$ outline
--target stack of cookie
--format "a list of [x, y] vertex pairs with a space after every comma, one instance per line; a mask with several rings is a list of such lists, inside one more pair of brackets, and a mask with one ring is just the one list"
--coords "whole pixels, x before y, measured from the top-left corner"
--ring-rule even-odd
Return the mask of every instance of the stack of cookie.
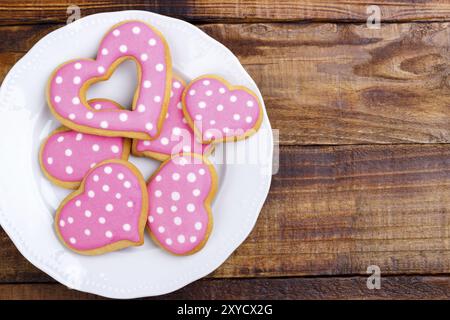
[[[193, 254], [204, 246], [212, 229], [211, 204], [217, 190], [217, 173], [207, 157], [217, 143], [235, 141], [249, 137], [259, 129], [263, 114], [260, 102], [255, 94], [245, 87], [233, 86], [218, 76], [206, 75], [193, 80], [187, 85], [181, 78], [173, 74], [169, 48], [162, 34], [152, 26], [140, 21], [126, 21], [112, 27], [101, 41], [96, 59], [78, 59], [61, 64], [50, 77], [47, 88], [48, 105], [52, 113], [63, 125], [48, 136], [42, 144], [39, 157], [43, 173], [54, 183], [62, 187], [76, 190], [63, 200], [55, 214], [55, 229], [61, 241], [70, 249], [80, 254], [94, 255], [143, 244], [145, 227], [157, 244], [171, 253], [179, 255]], [[128, 59], [134, 60], [138, 68], [138, 86], [130, 109], [125, 109], [113, 101], [105, 99], [86, 100], [86, 92], [91, 84], [108, 79], [119, 64]], [[161, 161], [161, 165], [146, 183], [136, 166], [127, 161], [130, 153], [136, 156], [147, 157]]]

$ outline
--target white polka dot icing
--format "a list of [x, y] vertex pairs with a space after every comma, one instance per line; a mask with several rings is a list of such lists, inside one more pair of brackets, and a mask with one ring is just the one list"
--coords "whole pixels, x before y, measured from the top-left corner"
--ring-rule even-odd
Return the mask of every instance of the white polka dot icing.
[[[210, 203], [215, 194], [217, 180], [214, 167], [204, 158], [199, 155], [186, 154], [171, 157], [162, 164], [158, 172], [148, 183], [149, 207], [149, 219], [147, 224], [155, 240], [165, 249], [175, 254], [190, 254], [201, 248], [208, 238], [212, 221]], [[203, 175], [196, 174], [195, 180], [189, 177], [202, 170]]]
[[262, 119], [263, 114], [261, 105], [255, 93], [244, 87], [230, 85], [225, 80], [215, 76], [204, 76], [192, 81], [188, 86], [185, 91], [182, 102], [190, 124], [196, 128], [196, 132], [203, 143], [225, 141], [233, 141], [237, 139], [242, 139], [255, 133], [259, 129]]
[[[152, 27], [140, 21], [126, 21], [112, 28], [104, 37], [98, 49], [96, 60], [82, 59], [67, 62], [61, 66], [53, 73], [48, 86], [49, 105], [52, 110], [63, 119], [63, 124], [68, 127], [83, 132], [89, 133], [101, 130], [102, 134], [111, 136], [113, 134], [131, 138], [140, 138], [145, 140], [153, 138], [158, 134], [165, 116], [171, 88], [171, 67], [170, 54], [164, 38]], [[137, 95], [132, 110], [124, 110], [120, 112], [113, 110], [98, 112], [85, 104], [85, 90], [80, 90], [88, 82], [99, 78], [109, 73], [118, 65], [118, 61], [125, 57], [133, 57], [138, 65], [141, 80], [138, 86]], [[136, 110], [138, 105], [145, 105], [145, 110]]]
[[[82, 254], [98, 254], [123, 248], [132, 245], [139, 245], [143, 243], [143, 233], [147, 219], [148, 203], [147, 192], [144, 179], [137, 169], [128, 162], [121, 160], [108, 160], [97, 166], [85, 177], [80, 189], [68, 196], [59, 208], [55, 218], [55, 227], [63, 242], [70, 248]], [[111, 168], [114, 173], [121, 173], [131, 184], [131, 189], [125, 189], [116, 175], [105, 173], [107, 167]], [[103, 192], [102, 187], [107, 185], [110, 192]], [[110, 196], [120, 192], [120, 199]], [[94, 175], [103, 183], [95, 182]], [[92, 191], [95, 195], [93, 198], [87, 194]], [[134, 203], [130, 207], [129, 203]]]
[[[62, 127], [51, 133], [41, 146], [40, 159], [41, 165], [46, 175], [50, 177], [54, 182], [61, 186], [69, 188], [76, 188], [79, 184], [85, 175], [91, 168], [91, 164], [100, 162], [109, 159], [124, 159], [128, 157], [129, 151], [129, 139], [117, 137], [104, 137], [95, 135], [78, 133], [69, 129]], [[119, 107], [111, 101], [98, 99], [89, 101], [90, 105], [98, 105], [100, 110], [118, 109]]]
[[212, 147], [211, 145], [199, 143], [195, 137], [192, 130], [189, 125], [183, 122], [184, 117], [181, 105], [181, 99], [185, 84], [181, 79], [174, 77], [172, 83], [172, 89], [173, 95], [170, 100], [167, 114], [170, 115], [164, 122], [159, 138], [151, 141], [145, 140], [133, 140], [133, 154], [139, 156], [147, 156], [161, 160], [165, 160], [169, 155], [184, 152], [191, 152], [199, 154], [206, 154], [210, 152]]

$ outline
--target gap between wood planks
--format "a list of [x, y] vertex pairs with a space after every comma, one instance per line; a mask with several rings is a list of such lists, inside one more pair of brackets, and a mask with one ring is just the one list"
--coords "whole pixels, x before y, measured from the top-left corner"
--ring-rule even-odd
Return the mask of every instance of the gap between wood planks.
[[[215, 22], [207, 21], [202, 22], [196, 21], [192, 22], [186, 21], [197, 27], [201, 28], [205, 26], [222, 24], [231, 25], [244, 25], [261, 24], [284, 25], [298, 25], [317, 24], [321, 24], [332, 23], [338, 25], [351, 25], [366, 26], [366, 22], [362, 21], [353, 21], [331, 20], [315, 21], [317, 20], [303, 20], [281, 21], [262, 20], [260, 21], [241, 21], [243, 22], [235, 21], [228, 22], [226, 21], [219, 21]], [[17, 27], [47, 26], [47, 27], [56, 29], [64, 26], [68, 24], [57, 22], [35, 22], [37, 23], [25, 24], [0, 24], [0, 28], [7, 27], [13, 28]], [[389, 25], [396, 24], [394, 25], [411, 24], [411, 23], [418, 24], [443, 23], [450, 23], [450, 15], [448, 20], [440, 20], [420, 21], [422, 20], [414, 21], [382, 21], [381, 24], [385, 24]]]

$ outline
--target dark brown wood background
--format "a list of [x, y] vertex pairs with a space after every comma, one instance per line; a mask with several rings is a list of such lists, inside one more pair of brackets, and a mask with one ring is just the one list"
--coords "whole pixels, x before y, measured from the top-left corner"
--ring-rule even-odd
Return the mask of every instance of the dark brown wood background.
[[[402, 0], [376, 1], [382, 12], [381, 30], [368, 29], [366, 9], [373, 1], [270, 0], [234, 1], [101, 1], [88, 0], [66, 1], [28, 1], [0, 0], [0, 82], [14, 64], [41, 37], [65, 23], [67, 6], [75, 1], [84, 16], [99, 12], [133, 9], [148, 10], [190, 21], [231, 49], [256, 81], [264, 97], [272, 126], [280, 131], [280, 171], [274, 178], [269, 196], [254, 230], [242, 246], [213, 274], [174, 293], [161, 297], [165, 299], [183, 298], [346, 299], [450, 298], [450, 0], [413, 1]], [[0, 228], [0, 299], [43, 298], [99, 298], [65, 288], [28, 263], [17, 250], [4, 232]], [[366, 284], [368, 265], [380, 265], [382, 275], [381, 290], [368, 290]]]

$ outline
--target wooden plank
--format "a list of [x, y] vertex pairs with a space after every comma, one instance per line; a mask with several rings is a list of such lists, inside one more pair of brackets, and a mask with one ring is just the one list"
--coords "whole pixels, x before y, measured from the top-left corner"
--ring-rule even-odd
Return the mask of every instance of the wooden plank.
[[[280, 131], [280, 142], [285, 145], [350, 144], [450, 143], [450, 25], [446, 23], [407, 23], [403, 24], [384, 24], [381, 30], [368, 30], [365, 25], [341, 24], [216, 24], [200, 26], [203, 30], [230, 48], [238, 57], [257, 83], [264, 97], [272, 126]], [[39, 39], [56, 26], [35, 26], [5, 27], [0, 28], [4, 41], [0, 42], [0, 81], [15, 61]]]
[[[365, 22], [368, 16], [367, 9], [374, 1], [360, 0], [335, 1], [317, 0], [299, 1], [291, 0], [273, 1], [265, 0], [239, 1], [235, 0], [213, 1], [209, 0], [145, 1], [110, 1], [79, 0], [75, 3], [80, 7], [82, 16], [103, 12], [125, 10], [145, 10], [159, 13], [195, 22], [241, 22], [272, 21], [342, 21]], [[68, 18], [67, 7], [73, 5], [73, 1], [52, 0], [40, 1], [23, 1], [5, 0], [0, 3], [0, 24], [21, 24], [65, 22]], [[399, 0], [380, 0], [376, 2], [381, 10], [381, 17], [383, 22], [398, 21], [441, 21], [448, 20], [450, 16], [450, 3], [446, 0], [411, 1]]]
[[[273, 178], [271, 190], [255, 228], [249, 237], [227, 261], [210, 276], [218, 278], [249, 277], [365, 275], [368, 265], [378, 265], [383, 275], [432, 274], [450, 273], [450, 145], [361, 145], [347, 146], [281, 147], [280, 170]], [[0, 282], [48, 281], [47, 277], [23, 260], [4, 233], [0, 233]]]
[[[381, 289], [369, 290], [366, 285], [366, 277], [336, 277], [314, 278], [286, 278], [264, 279], [204, 279], [193, 283], [173, 293], [146, 299], [170, 300], [235, 299], [267, 300], [290, 299], [312, 300], [335, 299], [450, 299], [450, 278], [443, 276], [396, 276], [381, 278]], [[0, 285], [0, 299], [4, 300], [19, 299], [35, 300], [50, 299], [103, 299], [98, 296], [69, 289], [60, 284], [49, 283], [45, 284], [6, 284]]]

